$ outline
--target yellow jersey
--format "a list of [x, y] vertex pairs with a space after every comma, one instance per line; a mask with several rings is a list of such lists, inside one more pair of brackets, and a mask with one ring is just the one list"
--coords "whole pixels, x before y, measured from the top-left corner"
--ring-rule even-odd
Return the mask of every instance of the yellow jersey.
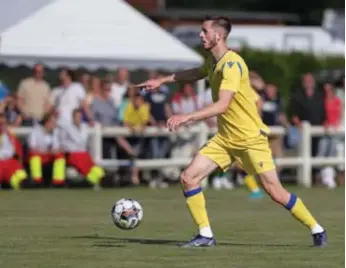
[[144, 102], [141, 106], [136, 109], [132, 102], [130, 101], [127, 106], [124, 113], [124, 123], [126, 123], [133, 126], [145, 126], [149, 122], [150, 116], [150, 108], [148, 104]]
[[269, 135], [269, 129], [262, 121], [260, 117], [255, 103], [258, 98], [258, 96], [251, 87], [249, 77], [249, 71], [247, 65], [240, 55], [232, 51], [229, 51], [216, 63], [213, 57], [208, 57], [205, 63], [200, 69], [202, 76], [209, 76], [209, 81], [212, 91], [212, 98], [215, 103], [218, 99], [219, 90], [228, 90], [234, 92], [235, 94], [226, 112], [217, 117], [218, 134], [231, 146], [241, 147], [256, 139], [261, 134]]

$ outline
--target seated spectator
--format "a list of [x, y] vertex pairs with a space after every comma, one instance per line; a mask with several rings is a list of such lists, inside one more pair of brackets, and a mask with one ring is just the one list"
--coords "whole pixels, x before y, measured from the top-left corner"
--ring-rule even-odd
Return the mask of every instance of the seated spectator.
[[20, 189], [23, 181], [27, 178], [27, 174], [24, 170], [22, 165], [18, 158], [17, 147], [17, 141], [14, 135], [10, 133], [6, 126], [6, 119], [4, 114], [0, 112], [0, 171], [1, 169], [0, 176], [0, 184], [4, 183], [8, 183], [13, 189]]
[[[114, 126], [119, 125], [117, 118], [117, 111], [114, 105], [113, 106], [113, 101], [110, 95], [111, 91], [111, 82], [106, 80], [102, 82], [102, 88], [100, 96], [96, 96], [93, 101], [91, 105], [91, 109], [93, 117], [98, 122], [104, 126]], [[103, 147], [103, 158], [109, 159], [115, 156], [111, 154], [115, 151], [115, 145], [114, 138], [104, 138], [102, 143]], [[137, 156], [136, 152], [129, 143], [124, 137], [115, 137], [115, 140], [119, 147], [123, 150], [132, 158]], [[139, 184], [139, 172], [138, 168], [133, 167], [131, 170], [132, 174], [132, 184]]]
[[86, 92], [82, 85], [73, 81], [75, 81], [75, 76], [73, 71], [64, 67], [60, 72], [60, 80], [61, 84], [52, 91], [52, 97], [51, 95], [53, 105], [55, 106], [58, 112], [59, 116], [59, 122], [62, 123], [66, 122], [68, 124], [72, 122], [72, 113], [74, 109], [81, 108], [83, 109], [88, 120], [91, 125], [93, 123], [93, 119], [88, 105], [86, 99]]
[[0, 102], [4, 100], [8, 95], [9, 94], [9, 90], [7, 86], [0, 80]]
[[[288, 121], [285, 115], [282, 100], [278, 94], [276, 85], [270, 83], [265, 85], [264, 91], [262, 95], [262, 107], [261, 111], [262, 115], [262, 119], [265, 124], [269, 126], [276, 126], [280, 125], [288, 127]], [[270, 145], [274, 158], [280, 158], [283, 156], [282, 149], [282, 135], [270, 135], [269, 139]]]
[[[333, 84], [329, 83], [324, 83], [325, 99], [325, 109], [326, 119], [324, 123], [326, 130], [326, 135], [319, 140], [319, 143], [317, 157], [333, 157], [337, 155], [337, 145], [340, 139], [336, 136], [328, 135], [328, 132], [339, 129], [341, 122], [342, 111], [343, 109], [341, 100], [335, 95], [335, 89]], [[335, 178], [335, 171], [332, 167], [326, 166], [321, 171], [321, 175], [322, 183], [331, 189], [336, 187]]]
[[87, 124], [82, 123], [82, 111], [79, 109], [75, 109], [73, 112], [73, 122], [59, 129], [59, 140], [62, 149], [65, 153], [66, 159], [67, 164], [77, 169], [91, 184], [96, 186], [100, 184], [101, 180], [105, 174], [104, 170], [100, 166], [95, 165], [88, 151], [87, 150], [89, 134], [89, 129]]
[[20, 110], [23, 117], [23, 125], [28, 126], [32, 126], [34, 122], [41, 120], [45, 113], [51, 109], [50, 94], [50, 87], [48, 83], [44, 80], [45, 71], [43, 65], [39, 64], [36, 64], [33, 69], [33, 76], [25, 79], [20, 82], [17, 93], [18, 99], [18, 107]]
[[46, 114], [40, 122], [40, 123], [35, 125], [33, 129], [28, 138], [29, 156], [29, 164], [31, 176], [32, 180], [38, 184], [44, 183], [43, 182], [42, 166], [45, 165], [53, 164], [53, 172], [52, 181], [53, 185], [59, 186], [65, 184], [65, 162], [64, 155], [61, 151], [61, 148], [59, 143], [57, 125], [57, 117], [53, 110], [51, 113]]
[[21, 113], [17, 105], [16, 98], [16, 97], [13, 93], [5, 98], [4, 105], [4, 109], [3, 111], [5, 115], [8, 126], [11, 126], [16, 127], [20, 126], [22, 122], [22, 118]]

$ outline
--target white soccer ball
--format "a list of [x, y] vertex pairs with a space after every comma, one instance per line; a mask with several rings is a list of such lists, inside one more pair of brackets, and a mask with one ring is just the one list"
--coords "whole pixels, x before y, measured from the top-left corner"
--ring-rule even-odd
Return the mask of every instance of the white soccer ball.
[[116, 203], [112, 208], [111, 212], [111, 216], [114, 224], [121, 229], [126, 230], [133, 229], [137, 227], [140, 223], [142, 221], [143, 215], [143, 211], [142, 207], [138, 201], [131, 199], [125, 199], [123, 198], [116, 202]]

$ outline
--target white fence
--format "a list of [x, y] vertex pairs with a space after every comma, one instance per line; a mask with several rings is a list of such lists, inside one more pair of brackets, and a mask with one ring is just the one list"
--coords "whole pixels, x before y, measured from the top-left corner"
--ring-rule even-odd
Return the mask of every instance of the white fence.
[[[321, 136], [325, 135], [325, 129], [322, 127], [313, 127], [308, 123], [303, 123], [301, 137], [300, 145], [298, 145], [299, 151], [298, 156], [294, 157], [289, 157], [279, 158], [275, 160], [277, 166], [282, 167], [296, 167], [298, 170], [298, 183], [306, 187], [311, 187], [312, 179], [311, 171], [313, 167], [344, 164], [345, 160], [344, 156], [315, 158], [311, 158], [311, 138], [314, 136]], [[92, 144], [92, 152], [95, 162], [107, 169], [112, 170], [117, 169], [119, 166], [131, 164], [129, 160], [121, 160], [113, 159], [107, 160], [102, 158], [102, 138], [107, 137], [124, 136], [124, 137], [133, 135], [128, 128], [120, 127], [102, 127], [98, 124], [91, 130]], [[150, 169], [171, 166], [178, 166], [182, 167], [188, 165], [191, 160], [190, 158], [172, 158], [168, 159], [157, 159], [135, 160], [132, 164], [142, 169]], [[215, 133], [216, 129], [209, 129], [204, 123], [189, 127], [182, 127], [179, 132], [185, 133], [188, 132], [197, 135], [199, 145], [202, 146], [207, 141], [209, 136]], [[155, 127], [148, 127], [142, 135], [146, 137], [155, 136], [173, 136], [178, 134], [170, 132], [166, 129], [159, 129]], [[15, 128], [14, 130], [17, 135], [24, 136], [30, 134], [31, 128]], [[284, 135], [286, 130], [282, 127], [271, 127], [271, 133], [277, 135]], [[345, 130], [341, 129], [327, 134], [337, 136], [345, 136]]]

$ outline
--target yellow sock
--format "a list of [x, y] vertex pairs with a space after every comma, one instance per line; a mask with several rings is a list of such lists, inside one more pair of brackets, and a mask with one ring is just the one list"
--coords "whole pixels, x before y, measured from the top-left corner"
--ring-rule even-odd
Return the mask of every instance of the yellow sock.
[[65, 181], [65, 174], [66, 162], [65, 158], [58, 158], [54, 160], [53, 167], [53, 181], [58, 181], [60, 182]]
[[258, 184], [254, 176], [248, 175], [244, 178], [244, 182], [245, 184], [251, 192], [258, 192], [260, 189]]
[[29, 161], [31, 176], [33, 180], [42, 180], [42, 167], [41, 160], [40, 156], [32, 156]]
[[105, 174], [103, 169], [101, 167], [95, 166], [94, 166], [87, 175], [87, 179], [90, 183], [95, 185], [100, 183], [100, 181]]
[[21, 182], [25, 180], [27, 177], [27, 175], [25, 171], [23, 170], [17, 170], [14, 175], [11, 177], [10, 182], [11, 187], [15, 190], [19, 190], [21, 185]]
[[211, 237], [213, 236], [211, 230], [206, 208], [206, 204], [204, 196], [201, 187], [199, 187], [199, 188], [183, 192], [186, 198], [186, 202], [192, 217], [195, 223], [200, 231], [200, 234], [204, 236]]
[[288, 203], [285, 207], [289, 210], [296, 219], [306, 226], [312, 230], [314, 228], [318, 225], [317, 221], [315, 219], [311, 214], [299, 197], [293, 194], [292, 193], [290, 199]]

